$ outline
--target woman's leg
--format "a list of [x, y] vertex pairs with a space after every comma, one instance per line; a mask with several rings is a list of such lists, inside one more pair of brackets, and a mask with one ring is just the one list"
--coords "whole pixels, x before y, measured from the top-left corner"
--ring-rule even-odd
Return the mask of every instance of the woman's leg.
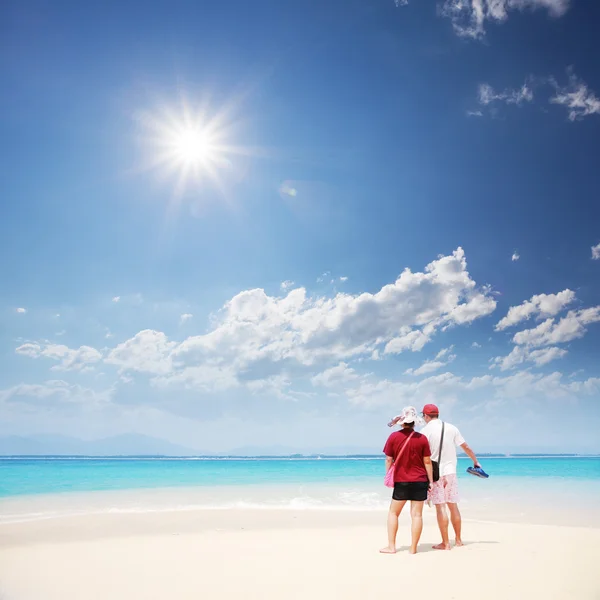
[[412, 554], [416, 554], [418, 543], [420, 539], [423, 527], [422, 513], [423, 511], [424, 501], [411, 501], [411, 536], [412, 536], [410, 552]]
[[398, 519], [401, 512], [406, 503], [406, 500], [398, 501], [392, 499], [389, 510], [387, 522], [388, 542], [388, 546], [380, 550], [381, 553], [392, 554], [396, 554], [396, 538], [398, 527]]

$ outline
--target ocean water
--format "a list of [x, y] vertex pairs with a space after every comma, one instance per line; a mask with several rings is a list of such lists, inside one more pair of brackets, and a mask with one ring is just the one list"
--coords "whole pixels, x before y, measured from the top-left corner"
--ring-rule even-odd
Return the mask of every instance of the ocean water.
[[[301, 510], [386, 510], [391, 492], [383, 486], [384, 462], [381, 458], [333, 458], [313, 459], [291, 458], [262, 459], [90, 458], [48, 458], [0, 458], [0, 523], [50, 518], [67, 514], [112, 513], [233, 508]], [[467, 474], [469, 459], [459, 459], [458, 470], [461, 504], [473, 518], [548, 521], [559, 516], [569, 524], [600, 524], [600, 457], [548, 457], [516, 458], [488, 458], [481, 461], [491, 478], [483, 480]]]

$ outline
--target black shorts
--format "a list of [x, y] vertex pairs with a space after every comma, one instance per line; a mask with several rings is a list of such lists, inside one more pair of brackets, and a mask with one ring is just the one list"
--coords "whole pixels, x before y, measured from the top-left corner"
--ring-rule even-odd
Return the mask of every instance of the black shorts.
[[395, 482], [392, 498], [397, 501], [403, 501], [407, 500], [418, 501], [423, 501], [427, 500], [429, 486], [428, 482]]

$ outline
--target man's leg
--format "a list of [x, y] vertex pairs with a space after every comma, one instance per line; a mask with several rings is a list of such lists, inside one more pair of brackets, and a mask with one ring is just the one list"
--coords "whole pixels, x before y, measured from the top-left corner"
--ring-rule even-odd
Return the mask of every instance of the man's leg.
[[422, 513], [423, 511], [424, 501], [411, 501], [411, 541], [410, 554], [416, 554], [417, 552], [418, 543], [420, 539], [423, 527]]
[[431, 502], [435, 505], [439, 529], [442, 537], [442, 543], [434, 546], [432, 548], [443, 550], [450, 549], [448, 534], [448, 518], [446, 509], [445, 486], [444, 477], [433, 483], [429, 498]]
[[442, 539], [442, 543], [433, 546], [434, 549], [441, 550], [449, 550], [451, 549], [448, 532], [449, 522], [448, 516], [446, 508], [446, 504], [436, 504], [437, 520]]
[[461, 528], [462, 524], [461, 515], [457, 503], [450, 503], [449, 501], [448, 506], [450, 513], [450, 517], [451, 521], [455, 534], [455, 546], [463, 546], [461, 535]]
[[380, 550], [381, 553], [390, 554], [396, 554], [396, 538], [398, 527], [398, 519], [401, 512], [406, 503], [406, 500], [398, 501], [392, 499], [390, 506], [387, 523], [388, 541], [388, 546]]

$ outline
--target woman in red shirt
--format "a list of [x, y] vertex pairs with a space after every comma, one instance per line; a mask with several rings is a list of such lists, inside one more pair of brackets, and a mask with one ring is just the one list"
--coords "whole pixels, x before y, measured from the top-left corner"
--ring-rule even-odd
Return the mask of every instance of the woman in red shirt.
[[410, 550], [411, 555], [416, 553], [423, 526], [422, 517], [423, 506], [433, 481], [430, 447], [427, 438], [414, 430], [415, 424], [419, 419], [415, 407], [405, 407], [400, 416], [394, 419], [394, 424], [399, 423], [402, 427], [399, 431], [392, 433], [385, 444], [384, 451], [386, 458], [386, 473], [393, 465], [394, 471], [394, 488], [388, 516], [387, 528], [388, 532], [388, 546], [380, 550], [381, 553], [396, 554], [396, 538], [398, 527], [398, 518], [407, 501], [411, 500], [411, 528], [412, 540]]

